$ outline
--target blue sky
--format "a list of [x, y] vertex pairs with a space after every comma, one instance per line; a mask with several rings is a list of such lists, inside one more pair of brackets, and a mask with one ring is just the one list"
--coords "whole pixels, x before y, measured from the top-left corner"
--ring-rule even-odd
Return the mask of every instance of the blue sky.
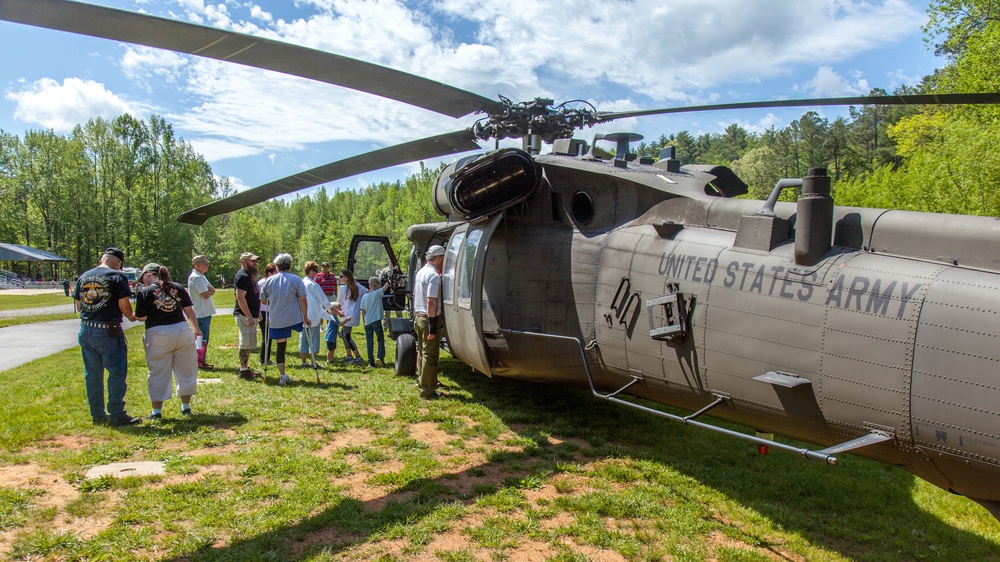
[[[890, 91], [903, 83], [914, 83], [944, 63], [925, 47], [921, 31], [927, 4], [902, 0], [740, 0], [511, 0], [490, 3], [468, 0], [216, 0], [91, 0], [98, 4], [240, 31], [325, 50], [410, 72], [493, 98], [500, 94], [517, 101], [549, 96], [558, 102], [584, 98], [603, 110], [617, 111], [738, 101], [861, 95], [878, 86]], [[93, 116], [112, 118], [126, 111], [139, 117], [160, 114], [208, 160], [217, 175], [230, 177], [235, 185], [251, 187], [332, 161], [377, 148], [464, 128], [476, 118], [454, 119], [373, 96], [299, 78], [81, 36], [0, 22], [0, 52], [6, 53], [0, 69], [0, 130], [21, 135], [27, 130], [51, 128], [62, 134]], [[577, 138], [591, 139], [595, 132], [636, 131], [650, 139], [685, 129], [694, 134], [720, 132], [734, 121], [757, 133], [772, 125], [784, 127], [805, 109], [702, 113], [624, 120], [577, 132]], [[413, 171], [415, 164], [346, 179], [328, 186], [328, 190], [362, 188], [370, 182], [394, 181]], [[847, 112], [847, 108], [818, 108], [828, 119]]]

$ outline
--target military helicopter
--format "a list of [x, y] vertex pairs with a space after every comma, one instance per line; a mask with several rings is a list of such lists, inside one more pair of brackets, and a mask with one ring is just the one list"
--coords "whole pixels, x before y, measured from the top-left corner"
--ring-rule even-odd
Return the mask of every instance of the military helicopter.
[[[590, 141], [572, 138], [577, 129], [622, 118], [717, 109], [874, 104], [997, 104], [1000, 94], [917, 95], [772, 101], [609, 113], [538, 99], [526, 102], [495, 100], [392, 69], [294, 45], [140, 14], [62, 0], [0, 0], [0, 19], [193, 54], [310, 78], [393, 99], [454, 117], [483, 113], [476, 126], [359, 155], [276, 181], [188, 211], [178, 219], [192, 224], [284, 194], [383, 167], [481, 149], [476, 141], [521, 137], [523, 145], [460, 158], [441, 172], [433, 192], [435, 208], [447, 221], [410, 227], [409, 275], [395, 273], [393, 299], [404, 309], [407, 289], [427, 247], [445, 245], [443, 298], [448, 350], [481, 374], [589, 388], [596, 398], [834, 465], [845, 451], [899, 467], [944, 489], [967, 496], [1000, 518], [1000, 380], [1000, 321], [1000, 223], [991, 218], [835, 206], [825, 169], [811, 169], [806, 177], [780, 180], [766, 201], [739, 199], [748, 186], [727, 166], [681, 165], [669, 150], [658, 160], [631, 157], [628, 144], [642, 138], [629, 132], [595, 135]], [[361, 274], [395, 256], [386, 240], [361, 239], [352, 244], [352, 264]], [[413, 341], [399, 336], [397, 369], [413, 371]], [[683, 417], [623, 399], [628, 394], [691, 412]], [[752, 427], [754, 434], [731, 431], [701, 421], [705, 415]], [[782, 189], [801, 188], [797, 203], [777, 202]], [[772, 433], [817, 445], [804, 449], [773, 440]], [[366, 241], [385, 247], [385, 255], [358, 250]], [[551, 153], [540, 155], [542, 142], [552, 145]], [[404, 318], [393, 333], [407, 334]]]

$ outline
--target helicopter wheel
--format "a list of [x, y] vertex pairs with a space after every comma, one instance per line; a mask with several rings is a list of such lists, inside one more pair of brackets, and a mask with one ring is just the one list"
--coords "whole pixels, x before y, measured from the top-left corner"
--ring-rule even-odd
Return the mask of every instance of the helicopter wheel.
[[414, 377], [417, 369], [416, 362], [416, 340], [413, 334], [405, 333], [399, 336], [396, 341], [395, 366], [395, 372], [396, 376]]

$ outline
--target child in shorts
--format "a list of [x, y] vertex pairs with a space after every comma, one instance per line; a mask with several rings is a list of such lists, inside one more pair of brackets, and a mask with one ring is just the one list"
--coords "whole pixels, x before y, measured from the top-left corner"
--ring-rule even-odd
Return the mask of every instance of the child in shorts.
[[324, 336], [327, 348], [327, 363], [331, 363], [334, 361], [340, 322], [340, 318], [344, 316], [339, 302], [333, 301], [331, 304], [331, 312], [333, 315], [333, 319], [328, 321]]

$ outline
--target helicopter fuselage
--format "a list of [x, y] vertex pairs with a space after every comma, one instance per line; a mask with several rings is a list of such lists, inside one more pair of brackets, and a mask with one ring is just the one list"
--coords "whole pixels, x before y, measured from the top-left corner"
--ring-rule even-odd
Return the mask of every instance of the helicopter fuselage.
[[694, 412], [718, 400], [710, 415], [756, 429], [829, 447], [872, 433], [884, 439], [852, 452], [901, 467], [945, 489], [974, 498], [994, 511], [1000, 498], [1000, 412], [1000, 346], [1000, 267], [983, 248], [997, 248], [1000, 232], [996, 219], [836, 207], [826, 250], [813, 265], [804, 265], [796, 257], [795, 237], [804, 234], [795, 203], [777, 203], [773, 218], [757, 214], [763, 202], [722, 197], [703, 168], [673, 171], [632, 163], [623, 166], [571, 156], [535, 156], [545, 178], [530, 196], [453, 230], [444, 269], [447, 336], [452, 354], [487, 375], [583, 386], [610, 393], [629, 385], [625, 393]]

